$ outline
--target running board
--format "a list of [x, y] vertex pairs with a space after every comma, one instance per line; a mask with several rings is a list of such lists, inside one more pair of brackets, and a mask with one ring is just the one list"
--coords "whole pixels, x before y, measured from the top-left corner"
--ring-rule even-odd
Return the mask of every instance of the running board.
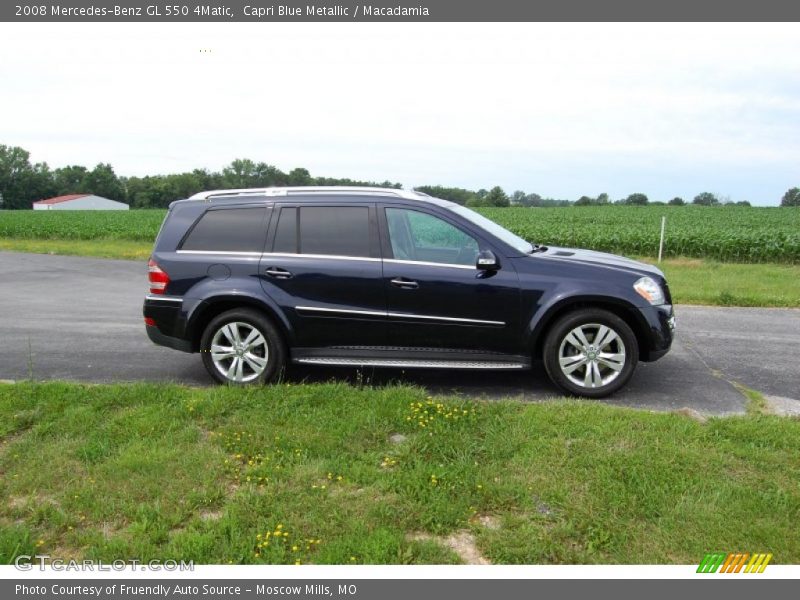
[[406, 368], [473, 369], [512, 370], [530, 369], [530, 364], [526, 362], [504, 361], [484, 361], [417, 359], [363, 358], [317, 357], [298, 357], [293, 359], [293, 363], [331, 366], [364, 367]]

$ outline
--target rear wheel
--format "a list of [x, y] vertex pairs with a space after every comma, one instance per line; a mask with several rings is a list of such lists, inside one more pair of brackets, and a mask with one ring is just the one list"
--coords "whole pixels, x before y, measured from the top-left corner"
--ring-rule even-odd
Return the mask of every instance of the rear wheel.
[[545, 369], [554, 383], [571, 394], [593, 398], [608, 396], [624, 386], [630, 379], [637, 365], [639, 353], [636, 337], [626, 322], [613, 313], [600, 309], [581, 309], [564, 316], [555, 323], [548, 334], [543, 349]]
[[284, 366], [286, 353], [281, 335], [270, 320], [257, 311], [249, 309], [235, 309], [223, 313], [212, 319], [204, 331], [200, 344], [203, 363], [209, 373], [216, 381], [233, 385], [261, 384], [271, 381], [280, 373]]

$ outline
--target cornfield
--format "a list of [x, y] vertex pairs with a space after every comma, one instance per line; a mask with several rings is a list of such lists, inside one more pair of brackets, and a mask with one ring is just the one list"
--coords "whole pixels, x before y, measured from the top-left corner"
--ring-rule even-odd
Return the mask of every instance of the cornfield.
[[[665, 206], [590, 206], [584, 207], [530, 208], [480, 208], [481, 213], [528, 240], [548, 245], [579, 247], [637, 256], [657, 256], [661, 217], [666, 215], [665, 257], [700, 257], [729, 262], [769, 262], [800, 263], [800, 209], [788, 208]], [[153, 242], [164, 216], [164, 210], [132, 210], [124, 211], [0, 211], [0, 237], [16, 238], [89, 240], [101, 238]]]
[[589, 206], [585, 207], [537, 208], [480, 208], [481, 213], [527, 240], [547, 245], [577, 247], [638, 256], [658, 256], [661, 216], [667, 216], [664, 255], [668, 257], [703, 257], [728, 262], [775, 262], [800, 263], [800, 208], [787, 208], [664, 206]]

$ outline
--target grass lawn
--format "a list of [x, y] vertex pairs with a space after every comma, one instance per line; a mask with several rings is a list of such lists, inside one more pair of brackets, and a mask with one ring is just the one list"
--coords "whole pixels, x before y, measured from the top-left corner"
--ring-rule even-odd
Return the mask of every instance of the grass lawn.
[[650, 413], [589, 402], [476, 402], [456, 398], [429, 400], [420, 389], [408, 387], [367, 388], [342, 384], [278, 385], [257, 389], [203, 388], [142, 384], [92, 386], [62, 383], [0, 385], [0, 563], [18, 554], [46, 553], [59, 558], [130, 559], [173, 558], [205, 563], [457, 563], [466, 544], [494, 563], [697, 563], [707, 551], [770, 551], [781, 564], [800, 562], [797, 525], [800, 514], [800, 420], [762, 415], [710, 419], [703, 424], [682, 415]]
[[[769, 263], [753, 264], [724, 263], [699, 259], [667, 259], [658, 266], [665, 272], [675, 303], [729, 306], [772, 307], [800, 307], [800, 265], [790, 265]], [[657, 263], [652, 259], [644, 259], [648, 262]]]
[[[663, 261], [660, 266], [667, 276], [675, 303], [729, 306], [778, 307], [800, 307], [800, 265], [767, 263], [751, 264], [725, 263], [700, 259], [675, 258]], [[151, 242], [109, 239], [77, 240], [53, 240], [0, 238], [0, 251], [11, 251], [89, 256], [107, 258], [131, 259], [146, 261], [152, 250]], [[655, 259], [639, 257], [643, 261], [655, 264]]]
[[8, 251], [47, 254], [86, 256], [102, 258], [109, 258], [147, 261], [152, 251], [153, 242], [113, 239], [93, 239], [89, 240], [51, 239], [0, 238], [0, 251]]

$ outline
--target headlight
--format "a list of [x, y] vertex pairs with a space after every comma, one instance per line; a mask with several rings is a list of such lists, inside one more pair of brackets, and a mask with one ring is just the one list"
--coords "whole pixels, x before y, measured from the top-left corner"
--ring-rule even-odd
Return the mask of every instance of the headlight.
[[657, 282], [653, 279], [649, 277], [642, 277], [633, 284], [633, 287], [635, 291], [652, 305], [660, 305], [665, 303], [665, 297], [663, 291]]

